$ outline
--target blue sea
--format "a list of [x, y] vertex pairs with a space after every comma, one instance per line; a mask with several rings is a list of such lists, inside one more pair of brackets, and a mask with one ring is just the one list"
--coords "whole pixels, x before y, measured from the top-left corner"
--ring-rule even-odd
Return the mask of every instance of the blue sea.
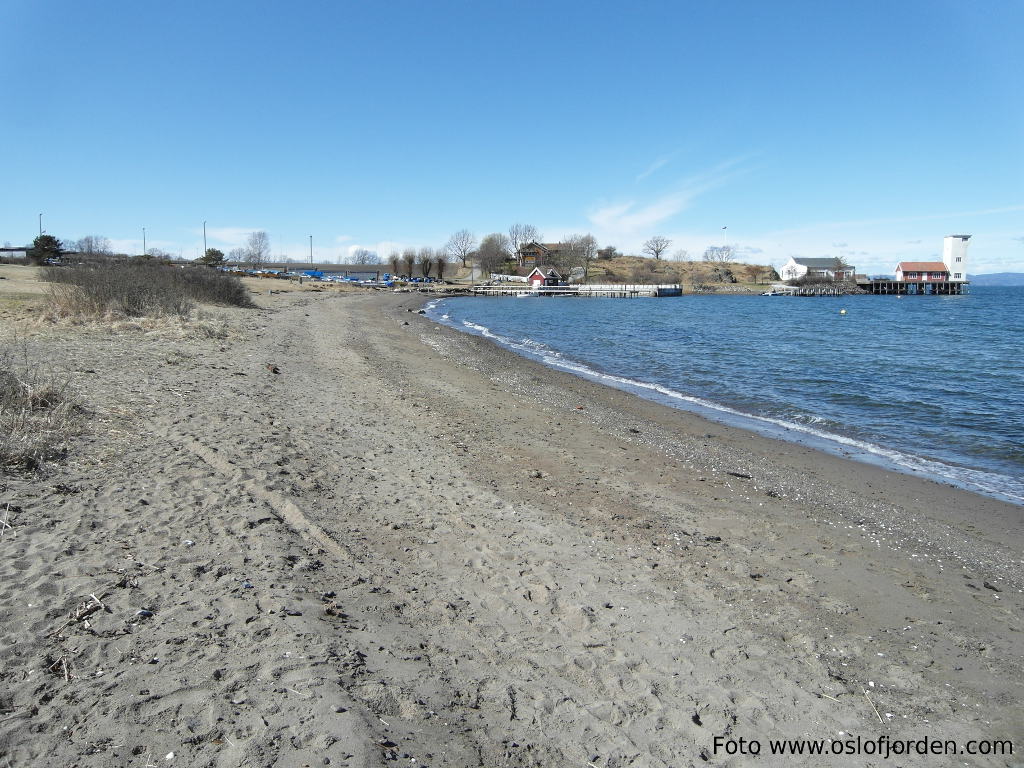
[[706, 295], [651, 299], [509, 298], [454, 298], [431, 303], [427, 315], [440, 322], [481, 336], [542, 363], [730, 424], [909, 473], [917, 474], [1024, 505], [1024, 287], [974, 287], [967, 296], [864, 296], [816, 298]]

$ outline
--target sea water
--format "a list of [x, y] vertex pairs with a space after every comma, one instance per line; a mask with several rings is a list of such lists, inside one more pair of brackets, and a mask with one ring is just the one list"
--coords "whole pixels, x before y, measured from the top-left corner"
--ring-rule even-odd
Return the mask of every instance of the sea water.
[[644, 299], [600, 299], [559, 297], [455, 298], [430, 304], [427, 315], [456, 328], [486, 337], [521, 354], [552, 366], [731, 424], [1024, 504], [1024, 287], [976, 287], [966, 296], [859, 296], [818, 298], [706, 295]]

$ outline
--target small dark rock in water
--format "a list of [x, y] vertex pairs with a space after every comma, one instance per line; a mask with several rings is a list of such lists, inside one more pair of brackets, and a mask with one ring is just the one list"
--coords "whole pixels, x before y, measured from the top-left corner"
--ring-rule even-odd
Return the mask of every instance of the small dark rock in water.
[[155, 616], [154, 612], [144, 609], [140, 609], [142, 610], [137, 611], [137, 616], [144, 618], [149, 618]]
[[715, 535], [705, 536], [705, 541], [710, 542], [722, 542], [722, 537]]
[[636, 428], [630, 426], [629, 431], [630, 432], [636, 434], [640, 434], [640, 430]]
[[995, 592], [1002, 592], [999, 588], [988, 581], [984, 581], [983, 586], [987, 589], [991, 590]]
[[739, 478], [744, 479], [752, 479], [752, 476], [748, 474], [733, 471], [729, 471], [725, 474]]
[[405, 326], [409, 325], [409, 322], [407, 321], [403, 321], [402, 325]]

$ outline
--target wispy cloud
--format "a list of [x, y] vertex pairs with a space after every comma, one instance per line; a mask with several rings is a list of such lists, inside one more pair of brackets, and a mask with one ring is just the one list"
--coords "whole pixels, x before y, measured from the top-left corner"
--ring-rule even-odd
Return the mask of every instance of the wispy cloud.
[[653, 200], [643, 202], [632, 200], [609, 203], [591, 210], [588, 214], [588, 219], [599, 230], [617, 237], [623, 237], [650, 230], [656, 226], [665, 222], [688, 208], [697, 197], [714, 188], [722, 186], [744, 172], [739, 166], [744, 158], [735, 158], [680, 180], [671, 191]]
[[638, 182], [648, 177], [668, 164], [678, 155], [678, 151], [659, 157], [649, 165], [646, 169], [636, 176], [635, 182]]
[[256, 227], [223, 226], [225, 227], [208, 227], [206, 231], [208, 241], [227, 247], [239, 247], [244, 245], [250, 234], [262, 228]]

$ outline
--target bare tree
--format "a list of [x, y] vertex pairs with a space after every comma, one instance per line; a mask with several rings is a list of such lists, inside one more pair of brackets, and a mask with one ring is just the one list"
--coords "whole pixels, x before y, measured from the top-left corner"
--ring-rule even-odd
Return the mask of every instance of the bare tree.
[[703, 260], [707, 262], [718, 263], [727, 263], [733, 261], [734, 251], [733, 246], [724, 245], [722, 246], [709, 246], [705, 251], [703, 255]]
[[616, 258], [622, 255], [614, 246], [607, 246], [597, 251], [596, 257], [600, 260], [607, 260]]
[[688, 251], [684, 249], [678, 249], [672, 254], [671, 258], [673, 261], [682, 262], [686, 262], [690, 261], [690, 256]]
[[515, 255], [518, 265], [522, 266], [522, 257], [520, 254], [520, 248], [532, 242], [539, 242], [542, 237], [537, 228], [532, 225], [517, 223], [511, 226], [508, 232], [511, 252]]
[[582, 237], [581, 246], [581, 255], [583, 259], [582, 265], [584, 270], [584, 282], [586, 281], [589, 271], [590, 264], [596, 259], [598, 250], [598, 242], [589, 232]]
[[401, 272], [401, 255], [396, 251], [392, 251], [389, 255], [388, 260], [392, 269], [392, 274], [397, 275]]
[[414, 268], [416, 263], [416, 249], [409, 247], [411, 248], [405, 248], [402, 253], [402, 262], [405, 267], [406, 273], [410, 278], [413, 277]]
[[466, 266], [469, 256], [473, 251], [476, 245], [476, 238], [470, 231], [463, 229], [453, 234], [448, 241], [445, 247], [446, 251], [453, 257], [461, 260], [463, 266]]
[[657, 260], [661, 260], [661, 255], [668, 249], [672, 241], [664, 236], [657, 235], [652, 237], [643, 244], [643, 252], [651, 255]]
[[228, 261], [239, 263], [245, 262], [247, 253], [244, 248], [234, 248], [227, 255]]
[[760, 282], [760, 278], [763, 272], [763, 267], [756, 265], [744, 265], [743, 270], [748, 282], [754, 283], [756, 284]]
[[560, 254], [561, 265], [564, 270], [571, 270], [575, 268], [582, 269], [584, 282], [589, 270], [590, 263], [597, 257], [598, 251], [596, 238], [589, 234], [572, 234], [562, 240]]
[[510, 239], [502, 233], [492, 233], [483, 238], [477, 253], [477, 259], [481, 269], [485, 275], [499, 270], [510, 257]]
[[419, 251], [418, 258], [421, 272], [424, 277], [429, 277], [433, 268], [434, 262], [434, 250], [430, 247], [421, 247]]
[[841, 281], [840, 274], [844, 272], [848, 271], [852, 268], [841, 255], [833, 258], [832, 268], [833, 275], [833, 279], [837, 281]]
[[443, 249], [439, 249], [436, 256], [437, 280], [443, 280], [444, 276], [444, 271], [447, 264], [447, 259]]
[[109, 239], [103, 236], [90, 235], [79, 239], [73, 246], [75, 251], [82, 254], [91, 255], [112, 255]]
[[352, 252], [351, 263], [362, 265], [375, 265], [380, 264], [380, 257], [374, 252], [364, 248], [359, 248]]
[[255, 266], [261, 265], [268, 261], [271, 250], [270, 246], [269, 237], [265, 231], [257, 231], [250, 234], [245, 249], [245, 261]]

